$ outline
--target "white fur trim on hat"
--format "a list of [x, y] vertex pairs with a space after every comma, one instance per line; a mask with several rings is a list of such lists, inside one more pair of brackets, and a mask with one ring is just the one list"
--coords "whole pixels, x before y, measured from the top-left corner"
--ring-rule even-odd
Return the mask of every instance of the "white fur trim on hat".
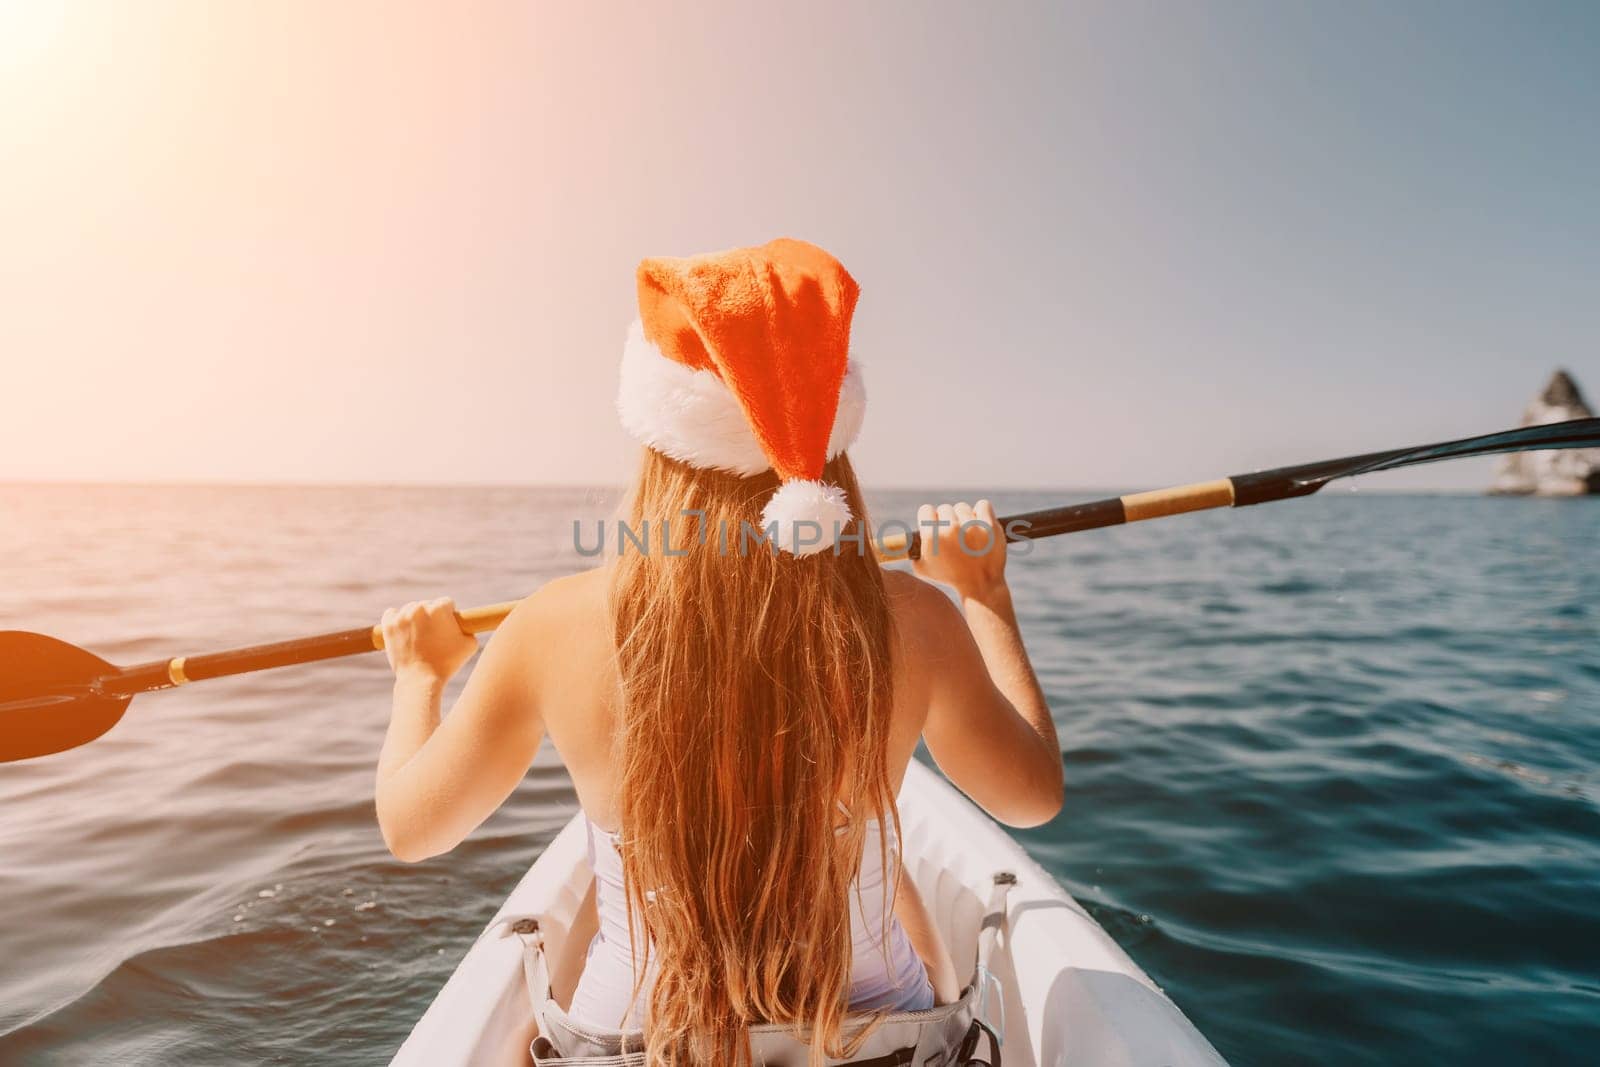
[[[637, 320], [630, 329], [623, 355], [617, 405], [623, 428], [636, 439], [659, 452], [700, 469], [715, 469], [746, 477], [763, 472], [771, 465], [754, 435], [735, 396], [712, 371], [692, 369], [668, 358], [644, 337], [642, 326]], [[865, 392], [858, 363], [851, 360], [842, 384], [836, 416], [830, 435], [827, 458], [831, 460], [853, 444], [864, 420]]]
[[797, 480], [785, 481], [769, 499], [762, 513], [761, 526], [768, 531], [776, 524], [773, 541], [782, 551], [799, 556], [808, 555], [831, 548], [842, 530], [851, 520], [852, 516], [843, 489], [814, 480]]

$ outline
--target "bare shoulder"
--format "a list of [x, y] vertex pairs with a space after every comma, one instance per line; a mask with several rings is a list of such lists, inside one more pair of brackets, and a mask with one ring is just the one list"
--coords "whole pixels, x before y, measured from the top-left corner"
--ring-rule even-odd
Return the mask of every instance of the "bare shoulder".
[[941, 588], [904, 571], [885, 571], [885, 580], [895, 632], [896, 727], [905, 760], [909, 760], [924, 727], [931, 703], [944, 673], [943, 662], [964, 635], [964, 622], [959, 611]]
[[550, 580], [522, 601], [531, 611], [539, 613], [570, 611], [603, 607], [610, 587], [610, 570], [604, 566]]
[[532, 649], [549, 650], [559, 647], [571, 648], [572, 644], [594, 636], [592, 631], [609, 629], [601, 624], [608, 616], [606, 609], [609, 587], [609, 572], [603, 567], [551, 580], [519, 602], [500, 628], [500, 633], [511, 643]]
[[943, 645], [954, 632], [953, 627], [965, 628], [960, 611], [943, 589], [908, 572], [891, 570], [884, 573], [885, 582], [899, 643], [904, 650], [915, 655], [925, 655]]
[[590, 810], [604, 815], [611, 791], [610, 777], [612, 747], [615, 731], [614, 696], [618, 689], [616, 657], [609, 604], [612, 572], [606, 567], [551, 580], [519, 604], [508, 623], [514, 622], [513, 647], [526, 663], [526, 690], [537, 707], [549, 737]]

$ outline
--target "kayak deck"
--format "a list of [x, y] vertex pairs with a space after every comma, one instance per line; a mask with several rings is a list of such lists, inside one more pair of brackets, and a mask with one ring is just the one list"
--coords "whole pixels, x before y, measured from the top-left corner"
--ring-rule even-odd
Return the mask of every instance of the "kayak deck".
[[[978, 930], [994, 874], [1003, 869], [1017, 874], [993, 967], [1002, 989], [1005, 1063], [1010, 1067], [1075, 1065], [1199, 1067], [1224, 1063], [1210, 1043], [1094, 920], [999, 827], [927, 767], [913, 761], [899, 800], [905, 866], [952, 952], [958, 974], [968, 976], [975, 961]], [[592, 885], [581, 814], [566, 826], [539, 857], [424, 1014], [392, 1062], [403, 1067], [527, 1067], [534, 1024], [523, 973], [521, 941], [498, 924], [501, 916], [540, 915], [556, 996], [564, 1001], [575, 985], [587, 946], [567, 937]]]

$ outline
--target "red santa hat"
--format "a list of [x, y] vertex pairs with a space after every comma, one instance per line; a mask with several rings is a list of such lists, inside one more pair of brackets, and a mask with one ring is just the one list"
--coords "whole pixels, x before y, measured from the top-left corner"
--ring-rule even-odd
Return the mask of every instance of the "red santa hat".
[[645, 445], [694, 467], [751, 476], [771, 468], [783, 481], [763, 510], [762, 527], [777, 525], [776, 542], [786, 552], [803, 555], [829, 548], [852, 517], [842, 489], [821, 482], [825, 464], [853, 443], [864, 415], [865, 395], [857, 366], [849, 359], [849, 332], [860, 288], [843, 266], [826, 251], [802, 241], [781, 238], [765, 245], [685, 258], [646, 258], [636, 271], [640, 317], [625, 344], [617, 406], [625, 429]]

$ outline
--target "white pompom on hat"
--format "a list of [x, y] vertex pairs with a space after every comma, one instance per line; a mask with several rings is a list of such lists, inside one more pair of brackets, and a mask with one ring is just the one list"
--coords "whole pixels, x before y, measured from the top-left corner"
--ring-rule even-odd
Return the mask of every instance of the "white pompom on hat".
[[826, 463], [852, 445], [862, 422], [866, 400], [858, 369], [849, 359], [849, 333], [859, 287], [842, 265], [826, 251], [802, 241], [781, 238], [762, 246], [684, 258], [652, 258], [641, 262], [637, 274], [640, 316], [625, 345], [617, 406], [625, 429], [643, 444], [691, 466], [749, 476], [772, 468], [783, 482], [762, 511], [762, 526], [777, 524], [774, 541], [786, 552], [803, 556], [830, 548], [852, 517], [842, 489], [821, 482]]

